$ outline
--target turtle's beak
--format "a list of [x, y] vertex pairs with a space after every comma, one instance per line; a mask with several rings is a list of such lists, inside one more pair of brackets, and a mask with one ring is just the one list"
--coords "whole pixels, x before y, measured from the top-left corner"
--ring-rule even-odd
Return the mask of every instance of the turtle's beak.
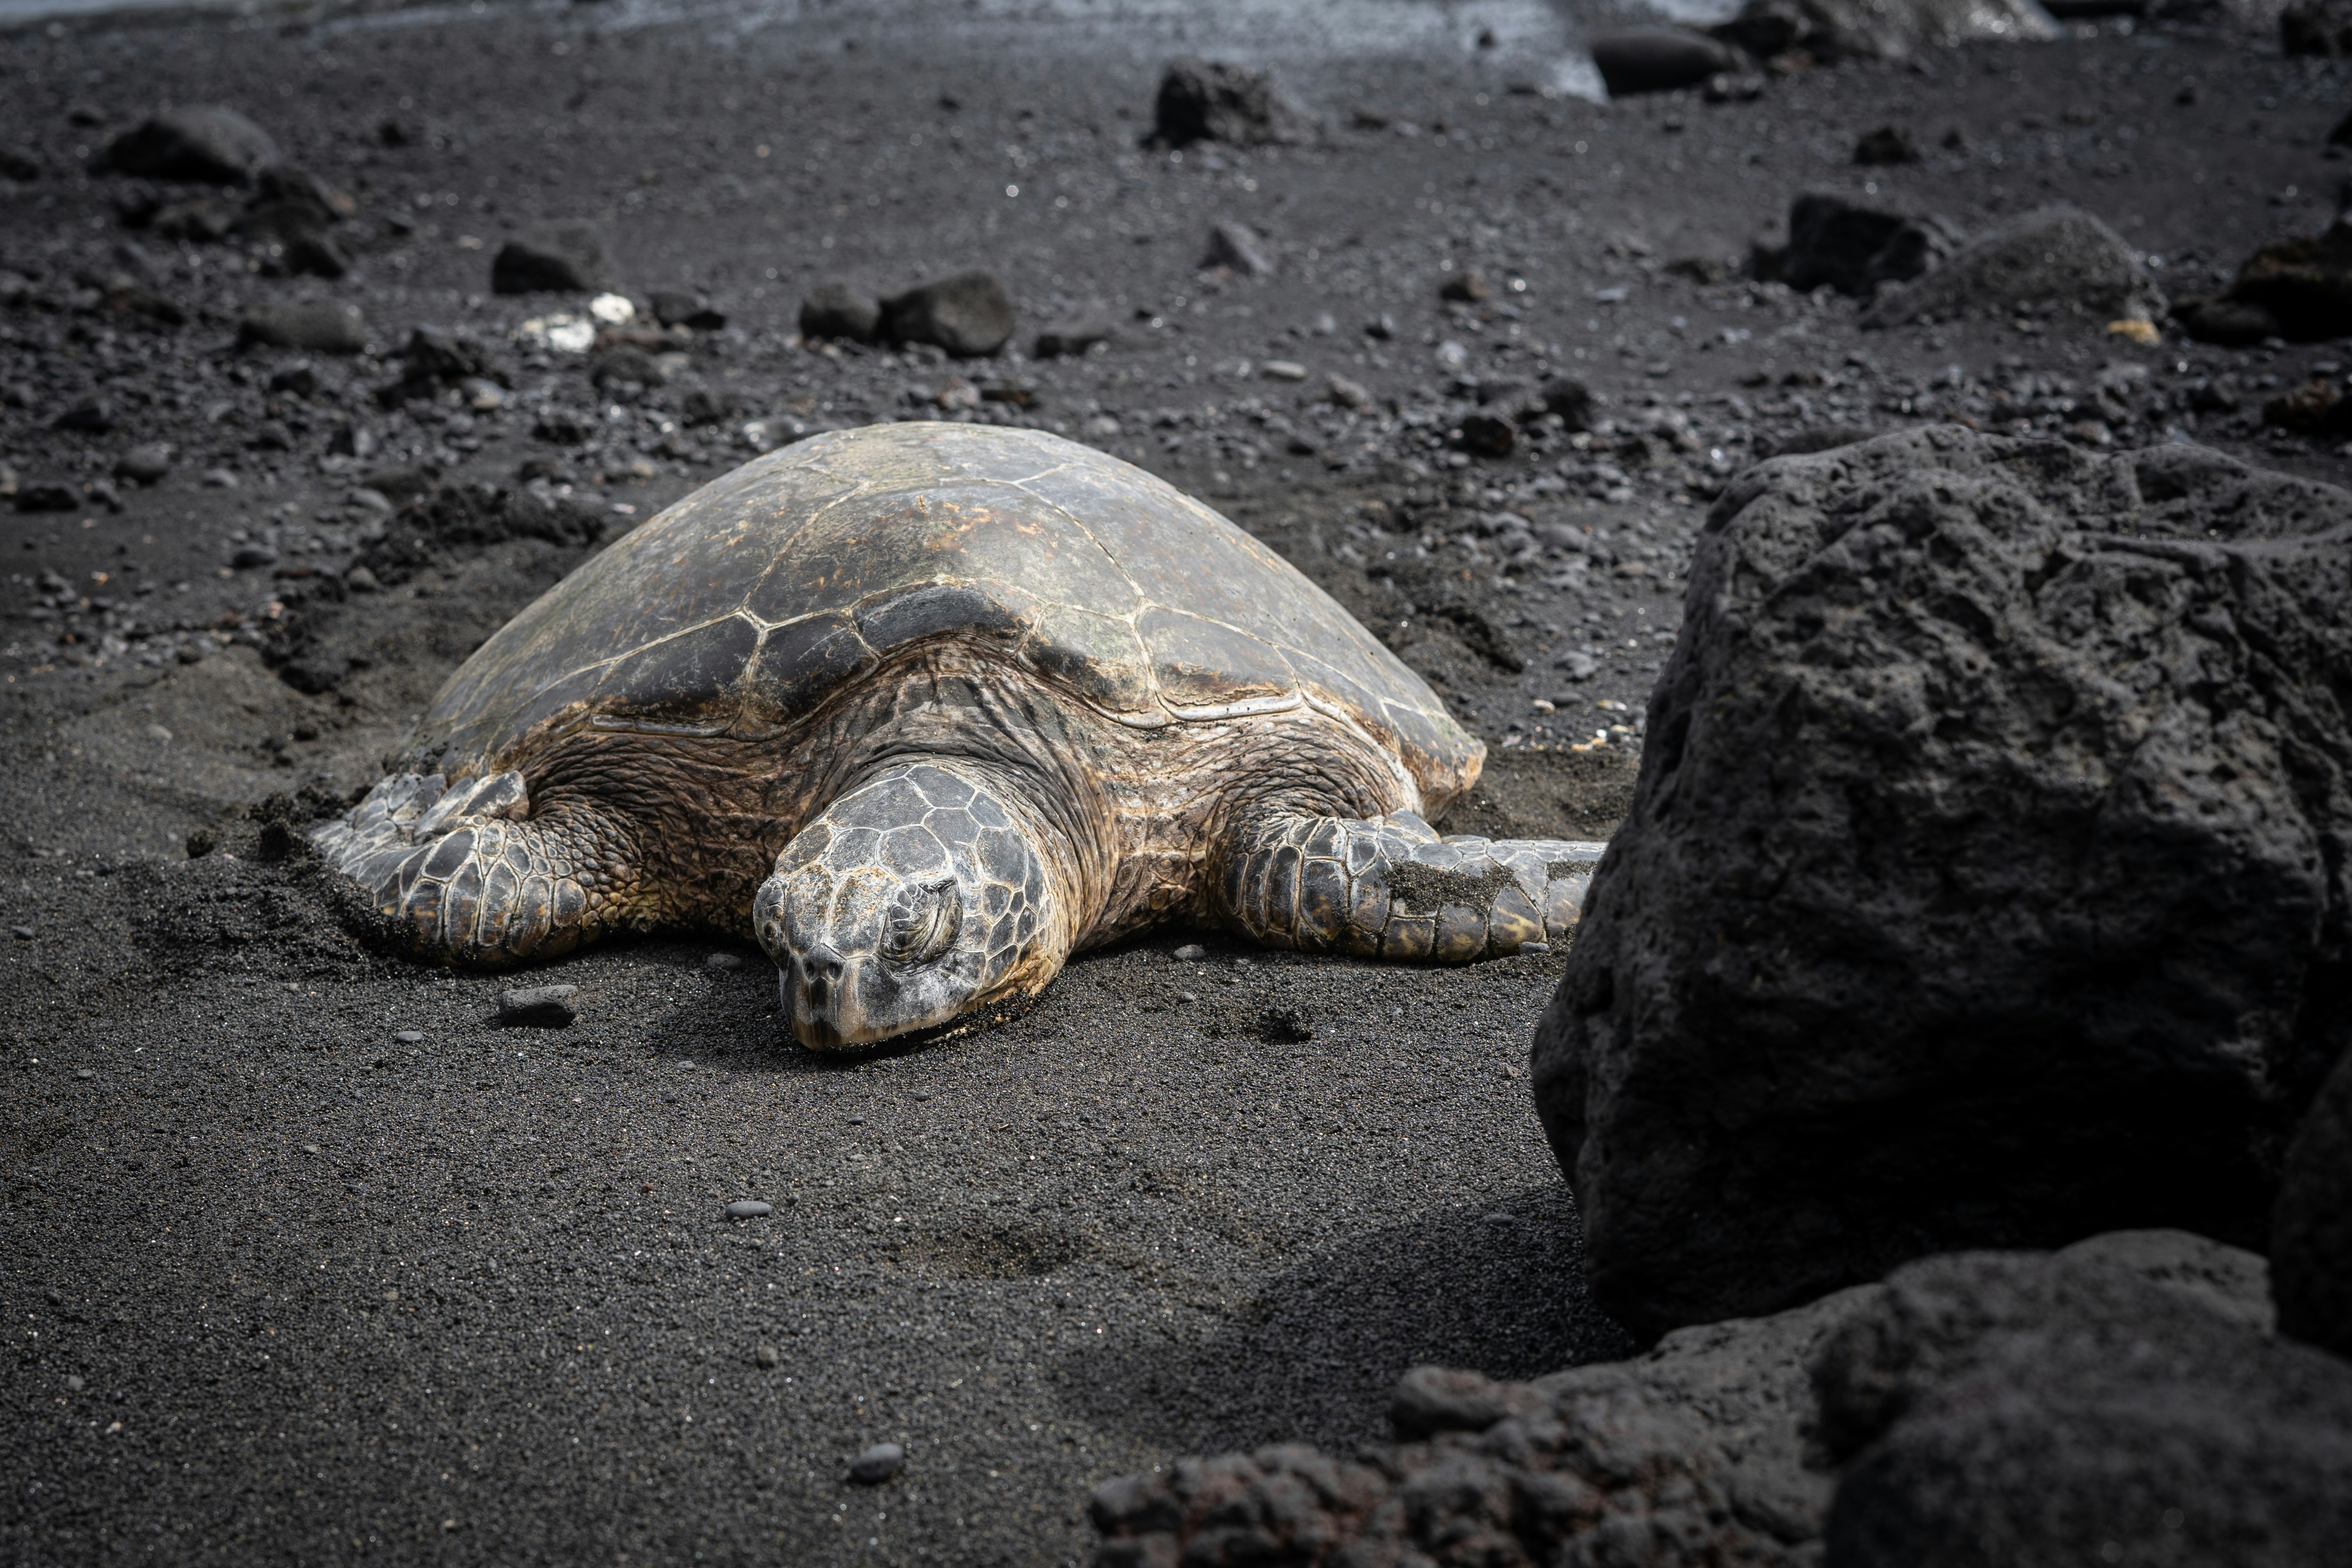
[[859, 960], [845, 957], [828, 944], [816, 943], [805, 952], [793, 952], [781, 976], [783, 1003], [789, 1012], [795, 1034], [805, 1046], [817, 1050], [858, 1041], [868, 1037], [857, 1001]]

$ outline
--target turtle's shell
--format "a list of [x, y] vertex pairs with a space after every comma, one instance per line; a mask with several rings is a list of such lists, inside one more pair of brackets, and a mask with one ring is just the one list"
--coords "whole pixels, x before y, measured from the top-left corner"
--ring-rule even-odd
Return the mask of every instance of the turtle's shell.
[[1436, 805], [1474, 778], [1484, 751], [1449, 717], [1427, 685], [1311, 582], [1239, 527], [1149, 473], [1095, 450], [1041, 432], [942, 423], [901, 423], [820, 435], [753, 461], [692, 493], [583, 564], [495, 634], [446, 683], [420, 726], [413, 753], [455, 777], [521, 765], [544, 743], [580, 726], [772, 737], [917, 642], [958, 637], [1016, 661], [1119, 723], [1146, 728], [1311, 704], [1347, 714], [1399, 754]]

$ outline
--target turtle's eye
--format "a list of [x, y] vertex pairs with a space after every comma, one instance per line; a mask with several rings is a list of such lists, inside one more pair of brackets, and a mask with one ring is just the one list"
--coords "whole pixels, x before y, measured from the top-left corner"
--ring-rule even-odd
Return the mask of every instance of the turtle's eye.
[[951, 879], [911, 889], [908, 900], [892, 905], [882, 945], [883, 955], [893, 963], [907, 964], [927, 963], [944, 953], [956, 939], [961, 927], [961, 903], [956, 880]]

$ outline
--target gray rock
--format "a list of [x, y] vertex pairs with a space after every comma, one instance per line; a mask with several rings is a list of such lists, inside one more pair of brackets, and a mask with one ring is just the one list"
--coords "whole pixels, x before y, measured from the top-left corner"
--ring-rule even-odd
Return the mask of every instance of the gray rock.
[[745, 960], [740, 953], [721, 951], [709, 953], [704, 961], [706, 969], [715, 972], [731, 972], [740, 970], [744, 967]]
[[1905, 324], [1924, 317], [1948, 319], [2008, 312], [2021, 304], [2052, 302], [2071, 305], [2100, 319], [2158, 319], [2163, 314], [2167, 300], [2145, 271], [2139, 255], [2099, 218], [2063, 204], [2024, 214], [1969, 241], [1939, 267], [1911, 283], [1884, 289], [1863, 317], [1864, 326], [1883, 328]]
[[774, 1213], [772, 1204], [757, 1200], [739, 1200], [728, 1204], [724, 1210], [725, 1216], [730, 1220], [739, 1221], [769, 1216]]
[[1083, 354], [1098, 343], [1112, 341], [1117, 331], [1107, 309], [1097, 306], [1076, 311], [1055, 321], [1040, 332], [1034, 342], [1034, 355], [1038, 358], [1072, 357]]
[[358, 306], [343, 302], [283, 302], [257, 304], [249, 308], [240, 321], [238, 335], [239, 345], [258, 345], [339, 354], [358, 353], [366, 347], [366, 326]]
[[568, 1026], [577, 1016], [572, 1002], [580, 988], [567, 984], [504, 990], [497, 997], [499, 1023], [504, 1026], [559, 1028]]
[[849, 1479], [857, 1484], [869, 1486], [881, 1484], [898, 1473], [905, 1464], [906, 1455], [904, 1448], [897, 1443], [885, 1442], [873, 1445], [860, 1454], [850, 1467]]
[[248, 570], [274, 564], [278, 558], [277, 551], [268, 545], [260, 543], [248, 543], [237, 547], [232, 553], [229, 563], [233, 569]]
[[2108, 457], [1938, 426], [1748, 469], [1717, 502], [1694, 563], [1682, 638], [1653, 699], [1635, 800], [1596, 878], [1534, 1053], [1536, 1102], [1581, 1210], [1595, 1298], [1637, 1331], [1784, 1306], [1936, 1248], [2050, 1241], [2112, 1226], [2170, 1223], [2231, 1239], [2261, 1235], [2279, 1146], [2352, 1029], [2352, 1008], [2324, 977], [2352, 931], [2332, 882], [2352, 821], [2334, 778], [2352, 762], [2343, 715], [2306, 697], [2352, 664], [2352, 598], [2335, 563], [2352, 538], [2352, 495], [2179, 444]]
[[2352, 1054], [2347, 1054], [2336, 1066], [2291, 1142], [2270, 1226], [2272, 1269], [2281, 1332], [2352, 1359]]
[[1706, 35], [1677, 27], [1641, 27], [1605, 32], [1593, 38], [1589, 49], [1611, 97], [1617, 98], [1697, 86], [1715, 74], [1738, 69], [1740, 62], [1729, 48]]
[[1818, 62], [1845, 58], [1902, 58], [1925, 49], [1972, 42], [2045, 41], [2057, 36], [2050, 15], [2032, 0], [1748, 0], [1736, 18], [1709, 30], [1763, 59], [1799, 49]]
[[725, 328], [728, 319], [723, 312], [714, 308], [706, 296], [695, 292], [658, 289], [649, 296], [648, 307], [656, 321], [664, 326], [687, 328], [692, 331], [714, 331]]
[[165, 110], [110, 141], [101, 155], [101, 165], [113, 172], [145, 178], [229, 184], [245, 184], [281, 160], [279, 151], [267, 132], [238, 111], [221, 105], [198, 105]]
[[1015, 325], [1012, 302], [1000, 282], [990, 272], [971, 271], [923, 285], [881, 302], [880, 336], [895, 342], [935, 344], [958, 359], [996, 354], [1012, 337]]
[[874, 342], [880, 324], [881, 308], [873, 297], [856, 292], [844, 284], [836, 282], [819, 286], [801, 304], [798, 325], [803, 339], [839, 339], [864, 343]]
[[[1816, 193], [1801, 195], [1791, 205], [1786, 249], [1759, 268], [1802, 292], [1827, 286], [1850, 295], [1868, 296], [1885, 283], [1904, 281], [1924, 274], [1952, 248], [1953, 237], [1940, 223], [1858, 205], [1835, 195]], [[1768, 258], [1759, 251], [1759, 263], [1767, 263]]]
[[1821, 1435], [1831, 1458], [1848, 1461], [1827, 1523], [1828, 1568], [2044, 1568], [2105, 1562], [2303, 1566], [2340, 1557], [2352, 1515], [2352, 1365], [2213, 1312], [2194, 1295], [2157, 1286], [2126, 1269], [2072, 1258], [1982, 1254], [1933, 1258], [1891, 1274], [1881, 1292], [1826, 1344], [1815, 1369]]
[[756, 1345], [753, 1353], [754, 1363], [763, 1369], [772, 1369], [781, 1364], [782, 1357], [777, 1347], [768, 1342]]
[[1760, 461], [1764, 458], [1811, 454], [1832, 450], [1871, 439], [1874, 433], [1864, 427], [1835, 423], [1805, 426], [1760, 448], [1758, 455]]
[[1205, 267], [1223, 267], [1246, 277], [1262, 278], [1271, 274], [1275, 267], [1266, 254], [1261, 238], [1246, 226], [1234, 220], [1221, 220], [1213, 226], [1202, 264]]
[[421, 1043], [426, 1037], [421, 1030], [397, 1030], [394, 1036], [395, 1041], [406, 1044]]
[[600, 292], [614, 289], [611, 266], [601, 234], [589, 225], [559, 225], [504, 243], [493, 258], [492, 289], [495, 294], [512, 295], [540, 292]]
[[1172, 63], [1164, 73], [1155, 99], [1154, 126], [1149, 141], [1160, 145], [1180, 148], [1205, 140], [1249, 146], [1297, 141], [1305, 129], [1304, 119], [1264, 73], [1224, 63], [1186, 59]]

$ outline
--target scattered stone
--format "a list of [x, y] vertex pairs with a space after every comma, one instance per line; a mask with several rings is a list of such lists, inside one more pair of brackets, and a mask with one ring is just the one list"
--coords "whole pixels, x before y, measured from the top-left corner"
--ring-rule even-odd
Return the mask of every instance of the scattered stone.
[[696, 292], [661, 290], [653, 293], [648, 300], [648, 307], [656, 321], [665, 327], [679, 327], [700, 331], [716, 331], [724, 329], [728, 319], [724, 313], [713, 308], [707, 297]]
[[504, 990], [498, 994], [499, 1021], [502, 1026], [557, 1028], [568, 1026], [577, 1016], [572, 1002], [580, 989], [568, 984]]
[[1571, 433], [1586, 431], [1591, 428], [1594, 406], [1594, 395], [1584, 384], [1572, 378], [1559, 377], [1546, 382], [1541, 388], [1540, 396], [1545, 412], [1560, 416], [1566, 430]]
[[40, 178], [44, 166], [31, 154], [6, 148], [0, 148], [0, 177], [21, 183], [28, 183]]
[[1333, 372], [1327, 379], [1327, 399], [1334, 405], [1359, 412], [1370, 411], [1375, 405], [1375, 401], [1369, 390], [1349, 377]]
[[234, 207], [218, 198], [205, 196], [167, 204], [157, 208], [145, 226], [157, 238], [210, 244], [225, 240], [235, 227], [237, 215]]
[[1769, 458], [1813, 454], [1850, 446], [1873, 438], [1876, 433], [1867, 428], [1838, 423], [1828, 423], [1802, 427], [1780, 440], [1759, 447], [1757, 455], [1759, 461]]
[[753, 1359], [755, 1364], [763, 1369], [773, 1369], [781, 1364], [782, 1357], [776, 1346], [767, 1343], [761, 1343], [754, 1347]]
[[1297, 141], [1304, 118], [1287, 103], [1265, 74], [1224, 63], [1186, 59], [1171, 64], [1163, 74], [1155, 100], [1154, 127], [1147, 142], [1163, 147], [1182, 148], [1202, 140], [1244, 146]]
[[1507, 458], [1516, 447], [1517, 430], [1510, 420], [1489, 414], [1476, 413], [1464, 416], [1459, 426], [1457, 442], [1461, 449], [1475, 456], [1495, 458]]
[[1494, 290], [1483, 273], [1475, 269], [1466, 269], [1460, 273], [1448, 277], [1440, 287], [1440, 298], [1444, 300], [1464, 303], [1481, 303], [1492, 299]]
[[2067, 304], [2101, 321], [2122, 318], [2146, 320], [2164, 312], [2166, 299], [2145, 270], [2140, 256], [2099, 218], [2061, 204], [2025, 214], [1968, 241], [1937, 269], [1906, 285], [1884, 289], [1862, 319], [1866, 327], [1892, 327], [1925, 318], [1946, 319], [2011, 312], [2022, 304]]
[[165, 110], [110, 141], [98, 161], [103, 169], [137, 177], [226, 184], [243, 184], [281, 161], [278, 149], [266, 132], [236, 110], [219, 105], [200, 105]]
[[1920, 276], [1951, 248], [1950, 237], [1939, 225], [1887, 212], [1863, 207], [1833, 195], [1808, 193], [1792, 203], [1786, 249], [1774, 258], [1759, 248], [1757, 258], [1759, 277], [1774, 277], [1801, 293], [1827, 285], [1845, 294], [1867, 297], [1884, 283], [1903, 281]]
[[2347, 1055], [2337, 1065], [2296, 1131], [2288, 1149], [2270, 1229], [2272, 1280], [2280, 1332], [2352, 1359], [2352, 1055]]
[[1641, 27], [1603, 33], [1593, 39], [1589, 49], [1609, 95], [1617, 98], [1699, 86], [1717, 74], [1737, 71], [1739, 60], [1718, 41], [1700, 33], [1675, 27]]
[[54, 429], [96, 435], [107, 434], [114, 427], [114, 418], [111, 406], [104, 398], [77, 403], [57, 416], [50, 424]]
[[2303, 435], [2337, 440], [2352, 433], [2352, 399], [2347, 399], [2340, 386], [2330, 381], [2316, 380], [2266, 401], [2262, 411], [2263, 423]]
[[1654, 697], [1634, 803], [1594, 884], [1534, 1052], [1536, 1103], [1580, 1207], [1595, 1300], [1636, 1331], [1767, 1310], [1874, 1274], [1913, 1252], [2166, 1222], [2227, 1237], [2258, 1236], [2270, 1196], [2266, 1160], [2310, 1098], [2351, 1016], [2317, 976], [2351, 930], [2308, 848], [2344, 831], [2326, 785], [2292, 759], [2352, 752], [2342, 717], [2305, 699], [2352, 654], [2352, 595], [2327, 567], [2352, 521], [2352, 495], [2178, 443], [2099, 457], [2059, 442], [1999, 438], [1939, 425], [1748, 469], [1717, 501], [1691, 571], [1688, 618]]
[[1205, 947], [1198, 943], [1188, 943], [1180, 946], [1173, 951], [1172, 957], [1176, 962], [1197, 963], [1204, 961], [1208, 955]]
[[2352, 55], [2352, 6], [2344, 0], [2299, 0], [2280, 12], [2279, 25], [2282, 51], [2289, 57], [2303, 56], [2338, 58]]
[[412, 1029], [397, 1031], [393, 1035], [395, 1041], [405, 1044], [415, 1044], [422, 1043], [425, 1037], [425, 1034], [421, 1031]]
[[857, 1484], [870, 1486], [881, 1484], [898, 1473], [905, 1464], [906, 1457], [904, 1448], [899, 1444], [886, 1442], [874, 1445], [860, 1454], [851, 1466], [848, 1479]]
[[240, 346], [258, 345], [345, 355], [361, 352], [366, 348], [366, 327], [359, 307], [347, 302], [283, 302], [257, 304], [247, 309], [240, 323], [237, 341]]
[[266, 543], [251, 542], [240, 545], [233, 552], [229, 563], [232, 568], [239, 570], [251, 570], [274, 564], [278, 559], [278, 551]]
[[1079, 310], [1059, 320], [1041, 331], [1034, 343], [1034, 356], [1038, 358], [1074, 357], [1084, 354], [1097, 344], [1112, 341], [1116, 330], [1108, 310], [1098, 306]]
[[1907, 126], [1888, 125], [1866, 133], [1857, 143], [1853, 162], [1861, 166], [1880, 166], [1911, 163], [1920, 161], [1920, 154], [1912, 132]]
[[504, 243], [492, 260], [492, 289], [495, 294], [512, 295], [540, 292], [604, 292], [615, 287], [604, 244], [596, 228], [575, 224], [557, 226]]
[[1275, 270], [1259, 237], [1246, 226], [1233, 220], [1221, 220], [1213, 226], [1202, 265], [1210, 268], [1223, 267], [1240, 275], [1255, 278], [1267, 277]]
[[716, 972], [731, 972], [740, 970], [744, 967], [745, 960], [740, 953], [721, 951], [708, 954], [704, 962], [707, 969]]
[[1298, 382], [1306, 379], [1307, 373], [1306, 366], [1298, 362], [1281, 360], [1266, 360], [1260, 364], [1260, 373], [1269, 379], [1290, 382]]
[[2185, 331], [2200, 341], [2235, 345], [2256, 342], [2265, 336], [2280, 336], [2294, 342], [2316, 342], [2352, 334], [2352, 216], [2339, 218], [2321, 234], [2262, 246], [2247, 259], [2227, 291], [2187, 303], [2178, 314]]
[[874, 342], [880, 323], [881, 307], [873, 298], [854, 292], [842, 283], [819, 285], [803, 301], [799, 311], [799, 328], [803, 339], [839, 339], [863, 343]]
[[19, 488], [15, 498], [15, 509], [21, 513], [61, 512], [79, 510], [82, 499], [70, 486], [53, 483], [29, 483]]
[[1015, 326], [1013, 304], [999, 279], [986, 271], [971, 271], [923, 285], [880, 302], [880, 336], [894, 342], [934, 344], [958, 359], [995, 355], [1012, 337]]
[[730, 1220], [739, 1221], [769, 1216], [774, 1213], [772, 1205], [763, 1201], [754, 1200], [739, 1200], [727, 1205], [724, 1211], [726, 1217]]
[[375, 574], [364, 564], [352, 566], [343, 575], [343, 582], [353, 592], [371, 593], [381, 590], [382, 583]]
[[33, 941], [37, 933], [34, 927], [24, 925], [15, 925], [10, 928], [12, 935], [16, 939], [22, 941]]

